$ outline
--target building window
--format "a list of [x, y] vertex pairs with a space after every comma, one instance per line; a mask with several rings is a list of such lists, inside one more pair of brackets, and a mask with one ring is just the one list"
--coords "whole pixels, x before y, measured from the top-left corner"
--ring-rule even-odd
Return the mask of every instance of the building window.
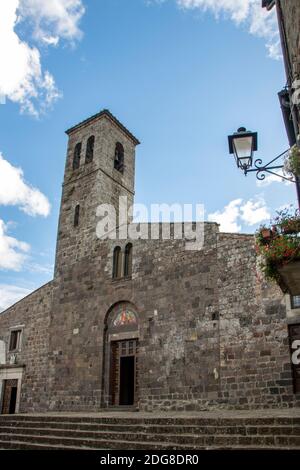
[[21, 342], [22, 330], [12, 330], [10, 334], [9, 350], [10, 352], [14, 351], [17, 351], [21, 349]]
[[90, 163], [93, 161], [94, 147], [95, 138], [94, 136], [90, 136], [88, 139], [86, 149], [85, 164]]
[[82, 144], [81, 143], [77, 143], [74, 150], [73, 166], [73, 170], [74, 170], [78, 169], [80, 165], [81, 151]]
[[126, 277], [130, 277], [132, 274], [132, 250], [133, 248], [131, 243], [126, 244], [125, 253], [124, 272], [124, 276]]
[[116, 247], [114, 250], [113, 255], [113, 277], [114, 279], [119, 278], [121, 277], [122, 259], [122, 254], [121, 249], [120, 247]]
[[114, 168], [120, 172], [123, 173], [124, 169], [124, 148], [122, 144], [121, 143], [117, 143], [116, 145], [115, 152], [114, 164]]
[[74, 218], [74, 227], [77, 227], [79, 224], [80, 206], [81, 205], [76, 205], [75, 209]]
[[293, 309], [297, 309], [299, 308], [300, 310], [300, 295], [296, 295], [298, 296], [291, 296], [291, 308]]

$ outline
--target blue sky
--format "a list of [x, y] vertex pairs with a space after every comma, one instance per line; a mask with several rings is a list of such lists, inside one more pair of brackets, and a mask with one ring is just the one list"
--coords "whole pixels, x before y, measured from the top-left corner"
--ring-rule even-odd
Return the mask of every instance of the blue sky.
[[[167, 0], [163, 1], [133, 0], [59, 0], [62, 9], [51, 11], [52, 2], [40, 0], [11, 0], [4, 13], [11, 19], [11, 23], [0, 20], [0, 39], [7, 39], [0, 53], [8, 63], [6, 77], [0, 79], [0, 94], [6, 95], [6, 103], [0, 106], [0, 152], [2, 156], [2, 179], [8, 181], [7, 172], [12, 176], [9, 193], [0, 188], [0, 309], [52, 278], [58, 217], [67, 141], [64, 130], [104, 108], [108, 108], [142, 141], [137, 150], [136, 183], [136, 202], [148, 205], [152, 203], [205, 203], [206, 219], [220, 221], [224, 230], [252, 232], [281, 206], [296, 202], [295, 189], [279, 181], [258, 187], [254, 174], [246, 178], [237, 169], [228, 153], [227, 136], [242, 125], [259, 133], [259, 149], [256, 156], [268, 161], [286, 149], [288, 145], [276, 92], [285, 85], [283, 62], [273, 58], [278, 55], [275, 19], [260, 8], [260, 0], [255, 3], [255, 12], [250, 0], [216, 2], [215, 9], [206, 7], [214, 4], [205, 0]], [[22, 169], [24, 175], [15, 180], [17, 168]], [[14, 13], [19, 14], [17, 23], [13, 18]]]

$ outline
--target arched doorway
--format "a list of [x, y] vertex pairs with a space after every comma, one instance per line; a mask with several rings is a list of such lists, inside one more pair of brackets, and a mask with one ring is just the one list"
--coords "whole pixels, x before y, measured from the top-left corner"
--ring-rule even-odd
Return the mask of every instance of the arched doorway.
[[106, 318], [105, 333], [105, 353], [104, 382], [105, 394], [107, 398], [106, 403], [109, 406], [128, 407], [137, 405], [138, 395], [138, 359], [139, 337], [139, 321], [137, 312], [133, 305], [128, 302], [120, 302], [111, 308]]

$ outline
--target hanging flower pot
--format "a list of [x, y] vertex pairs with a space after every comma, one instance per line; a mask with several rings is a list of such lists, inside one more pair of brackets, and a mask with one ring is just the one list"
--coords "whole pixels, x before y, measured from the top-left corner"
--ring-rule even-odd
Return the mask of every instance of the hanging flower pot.
[[284, 168], [284, 173], [289, 175], [292, 176], [300, 176], [300, 148], [296, 145], [294, 145], [290, 150], [287, 155], [285, 159]]
[[275, 236], [275, 232], [270, 228], [265, 226], [261, 226], [259, 230], [257, 231], [256, 236], [256, 244], [260, 246], [263, 246], [270, 243], [271, 239]]
[[269, 229], [265, 228], [261, 230], [261, 234], [262, 238], [266, 240], [267, 238], [267, 240], [271, 238], [272, 236], [272, 231]]
[[288, 292], [293, 295], [300, 295], [300, 215], [298, 210], [291, 212], [288, 208], [276, 214], [278, 214], [270, 229], [266, 226], [261, 227], [256, 236], [256, 248], [262, 262], [261, 269], [267, 279], [276, 281], [279, 286], [284, 292]]

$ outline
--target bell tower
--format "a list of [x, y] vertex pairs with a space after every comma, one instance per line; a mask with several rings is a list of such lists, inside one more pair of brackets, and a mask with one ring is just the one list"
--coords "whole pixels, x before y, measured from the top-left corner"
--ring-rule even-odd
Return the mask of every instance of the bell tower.
[[119, 196], [127, 196], [129, 205], [133, 204], [134, 193], [135, 149], [139, 142], [108, 110], [104, 110], [65, 131], [69, 138], [62, 193], [57, 240], [55, 271], [55, 276], [61, 275], [65, 268], [82, 259], [92, 255], [96, 240], [96, 211], [99, 204], [113, 204], [118, 215]]

